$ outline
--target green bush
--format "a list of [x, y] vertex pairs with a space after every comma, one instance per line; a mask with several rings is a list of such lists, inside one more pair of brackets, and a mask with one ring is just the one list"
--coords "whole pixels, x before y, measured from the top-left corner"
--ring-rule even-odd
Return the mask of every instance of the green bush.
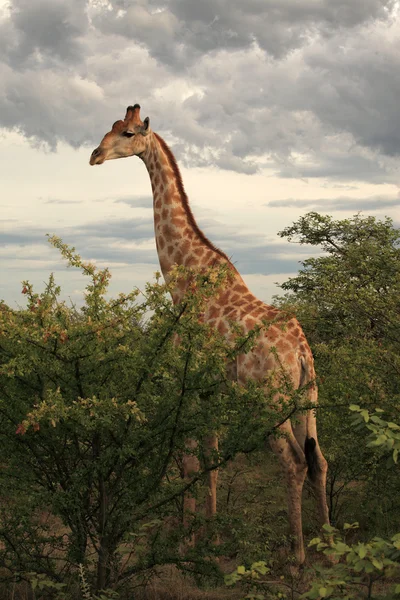
[[[37, 573], [37, 586], [68, 584], [68, 590], [77, 583], [79, 565], [84, 565], [90, 587], [97, 594], [106, 587], [124, 586], [131, 577], [140, 575], [147, 580], [157, 566], [172, 563], [185, 570], [216, 573], [218, 567], [207, 559], [219, 550], [206, 538], [201, 545], [182, 554], [182, 542], [198, 530], [204, 530], [204, 517], [193, 515], [183, 525], [181, 500], [185, 491], [196, 495], [209, 470], [225, 465], [240, 451], [250, 452], [263, 446], [285, 409], [289, 413], [293, 405], [276, 406], [272, 399], [277, 392], [289, 393], [284, 376], [281, 387], [267, 393], [253, 382], [244, 387], [226, 379], [226, 362], [252, 346], [257, 331], [245, 337], [238, 331], [235, 341], [229, 343], [199, 318], [208, 300], [219, 291], [229, 274], [225, 268], [201, 274], [176, 269], [167, 285], [159, 280], [147, 287], [140, 302], [138, 290], [114, 299], [107, 296], [110, 273], [83, 262], [77, 254], [57, 238], [51, 238], [70, 266], [80, 269], [88, 279], [83, 306], [79, 309], [60, 300], [60, 292], [52, 275], [43, 293], [36, 293], [27, 281], [22, 285], [28, 308], [14, 311], [4, 304], [0, 305], [0, 448], [2, 464], [0, 471], [0, 564], [3, 581], [32, 580], [32, 573]], [[201, 463], [200, 471], [184, 481], [181, 476], [181, 458], [184, 453], [195, 454]], [[221, 438], [220, 451], [205, 460], [201, 441], [214, 430]], [[174, 307], [168, 295], [183, 276], [192, 282], [183, 301]], [[197, 448], [188, 447], [188, 438], [198, 442]]]

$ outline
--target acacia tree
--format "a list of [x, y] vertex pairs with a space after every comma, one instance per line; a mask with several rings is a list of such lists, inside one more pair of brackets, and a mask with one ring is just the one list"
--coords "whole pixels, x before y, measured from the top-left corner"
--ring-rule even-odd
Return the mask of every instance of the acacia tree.
[[[383, 220], [357, 215], [350, 219], [341, 220], [311, 212], [279, 233], [293, 243], [306, 244], [322, 249], [321, 255], [304, 261], [298, 275], [281, 285], [287, 295], [277, 301], [289, 310], [294, 310], [303, 326], [315, 356], [319, 385], [321, 435], [330, 467], [328, 485], [331, 516], [334, 521], [359, 520], [364, 526], [388, 535], [399, 528], [399, 485], [393, 470], [387, 471], [384, 457], [365, 447], [362, 431], [355, 435], [348, 409], [350, 404], [360, 405], [364, 409], [381, 408], [389, 421], [399, 421], [400, 377], [400, 232], [389, 218]], [[351, 493], [357, 497], [357, 503], [351, 501]], [[365, 482], [361, 487], [355, 482]]]
[[[3, 462], [0, 471], [0, 562], [4, 578], [27, 577], [28, 572], [36, 572], [54, 582], [71, 582], [79, 564], [86, 566], [95, 591], [126, 581], [137, 573], [148, 573], [160, 564], [173, 563], [182, 568], [210, 569], [209, 557], [216, 549], [207, 543], [182, 555], [179, 550], [182, 541], [204, 525], [204, 518], [193, 516], [183, 525], [181, 497], [186, 490], [196, 494], [208, 471], [224, 465], [240, 451], [248, 452], [264, 446], [268, 436], [292, 411], [299, 394], [294, 394], [292, 403], [287, 381], [282, 376], [282, 387], [265, 391], [251, 382], [245, 387], [225, 379], [225, 362], [251, 347], [257, 330], [244, 337], [238, 330], [235, 342], [230, 344], [199, 318], [208, 299], [218, 291], [228, 274], [224, 269], [190, 275], [192, 283], [182, 303], [175, 307], [168, 298], [178, 278], [189, 274], [178, 269], [168, 284], [158, 281], [146, 287], [143, 302], [138, 302], [138, 291], [109, 300], [107, 292], [110, 273], [86, 263], [57, 237], [51, 240], [71, 266], [79, 268], [88, 279], [83, 307], [79, 310], [60, 300], [60, 292], [52, 275], [44, 292], [38, 295], [27, 281], [21, 290], [27, 299], [27, 309], [13, 310], [2, 303], [0, 313], [0, 450]], [[188, 481], [180, 477], [179, 458], [184, 453], [195, 453], [202, 466]], [[210, 431], [220, 432], [221, 450], [204, 460], [201, 442]], [[285, 405], [277, 406], [273, 399], [278, 391], [285, 394]], [[187, 447], [188, 438], [199, 442], [197, 448]]]

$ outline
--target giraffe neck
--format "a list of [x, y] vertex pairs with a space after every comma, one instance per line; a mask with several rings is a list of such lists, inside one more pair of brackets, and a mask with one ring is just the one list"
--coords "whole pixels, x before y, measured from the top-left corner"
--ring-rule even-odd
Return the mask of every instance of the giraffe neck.
[[149, 173], [153, 192], [154, 221], [156, 244], [161, 268], [164, 278], [168, 282], [168, 275], [174, 265], [182, 265], [188, 267], [201, 267], [230, 262], [226, 255], [215, 247], [204, 235], [199, 228], [192, 214], [184, 188], [178, 166], [171, 151], [159, 135], [152, 133], [147, 151], [141, 157], [145, 164]]

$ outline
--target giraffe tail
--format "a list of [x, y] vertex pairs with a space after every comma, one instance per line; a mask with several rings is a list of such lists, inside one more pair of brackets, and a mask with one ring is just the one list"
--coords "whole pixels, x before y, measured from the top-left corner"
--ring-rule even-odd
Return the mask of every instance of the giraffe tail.
[[305, 456], [308, 468], [308, 472], [307, 474], [311, 481], [315, 481], [318, 469], [318, 463], [315, 451], [316, 445], [316, 440], [312, 437], [306, 437], [304, 447]]
[[[310, 436], [307, 433], [304, 444], [304, 451], [308, 469], [307, 475], [312, 482], [316, 480], [318, 469], [318, 461], [315, 449], [317, 445], [315, 438]], [[309, 366], [304, 356], [301, 356], [301, 364], [300, 387], [307, 385], [312, 380], [312, 376], [310, 372]], [[312, 388], [309, 391], [310, 401], [314, 394]], [[308, 431], [309, 416], [307, 413], [306, 417], [307, 429]], [[316, 401], [316, 397], [312, 400]]]

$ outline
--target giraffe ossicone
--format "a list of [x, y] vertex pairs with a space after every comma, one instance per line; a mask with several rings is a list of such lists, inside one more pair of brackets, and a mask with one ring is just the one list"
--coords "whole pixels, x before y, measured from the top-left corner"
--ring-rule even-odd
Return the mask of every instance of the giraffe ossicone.
[[[151, 130], [149, 118], [141, 120], [139, 103], [128, 107], [124, 120], [117, 120], [90, 157], [90, 165], [99, 165], [107, 160], [137, 156], [143, 161], [149, 173], [153, 194], [155, 239], [161, 269], [166, 282], [174, 266], [179, 265], [196, 269], [226, 264], [231, 274], [217, 297], [211, 300], [203, 318], [225, 336], [230, 336], [230, 322], [238, 322], [246, 333], [266, 320], [277, 321], [281, 316], [277, 309], [264, 303], [253, 295], [228, 257], [209, 240], [199, 228], [191, 211], [178, 166], [172, 152], [163, 139]], [[327, 464], [318, 443], [315, 410], [311, 409], [298, 416], [295, 426], [288, 420], [280, 426], [283, 436], [271, 439], [270, 444], [279, 461], [286, 480], [288, 496], [288, 515], [294, 550], [298, 563], [302, 563], [305, 557], [302, 528], [301, 503], [302, 491], [307, 472], [314, 488], [321, 525], [329, 523], [326, 495], [326, 480]], [[262, 327], [254, 349], [238, 357], [235, 372], [238, 381], [242, 383], [251, 378], [262, 382], [268, 373], [284, 368], [296, 389], [304, 386], [308, 404], [317, 406], [317, 391], [312, 353], [299, 323], [295, 318], [286, 319], [285, 328], [275, 324], [268, 328]], [[208, 482], [207, 514], [212, 517], [216, 512], [217, 471], [210, 471]], [[205, 443], [207, 452], [212, 453], [218, 446], [217, 437], [211, 432]], [[190, 455], [183, 463], [186, 476], [199, 466]], [[185, 290], [181, 285], [173, 294], [173, 302], [180, 302]], [[190, 497], [186, 508], [195, 511], [195, 501]]]

